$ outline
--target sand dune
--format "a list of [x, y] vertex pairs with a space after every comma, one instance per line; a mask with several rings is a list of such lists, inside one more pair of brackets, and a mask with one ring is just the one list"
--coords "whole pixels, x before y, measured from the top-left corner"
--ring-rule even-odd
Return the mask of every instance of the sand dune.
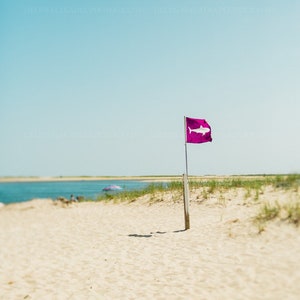
[[[191, 229], [184, 232], [183, 203], [174, 203], [166, 197], [165, 201], [150, 205], [143, 201], [127, 204], [77, 203], [67, 206], [48, 200], [36, 200], [20, 204], [8, 205], [0, 209], [0, 299], [162, 299], [299, 299], [300, 291], [300, 230], [296, 226], [277, 221], [271, 222], [261, 234], [253, 223], [253, 217], [259, 208], [259, 204], [247, 201], [237, 192], [228, 195], [221, 202], [218, 198], [200, 201], [194, 191], [190, 207]], [[277, 196], [271, 193], [263, 195], [268, 199]]]

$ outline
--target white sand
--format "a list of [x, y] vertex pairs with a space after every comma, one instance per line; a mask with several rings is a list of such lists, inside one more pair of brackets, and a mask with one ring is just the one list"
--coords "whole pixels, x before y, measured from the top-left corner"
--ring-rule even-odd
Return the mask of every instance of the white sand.
[[[123, 204], [79, 203], [64, 208], [61, 204], [56, 205], [50, 200], [36, 200], [25, 203], [6, 206], [0, 209], [0, 299], [63, 299], [251, 299], [300, 299], [300, 229], [293, 225], [280, 222], [271, 222], [262, 234], [257, 234], [258, 228], [252, 223], [252, 218], [257, 212], [259, 205], [248, 202], [238, 191], [225, 197], [208, 199], [202, 203], [196, 203], [197, 194], [193, 193], [190, 210], [191, 229], [184, 232], [183, 203], [173, 203], [169, 200], [151, 205], [144, 203]], [[270, 193], [261, 197], [279, 197]]]

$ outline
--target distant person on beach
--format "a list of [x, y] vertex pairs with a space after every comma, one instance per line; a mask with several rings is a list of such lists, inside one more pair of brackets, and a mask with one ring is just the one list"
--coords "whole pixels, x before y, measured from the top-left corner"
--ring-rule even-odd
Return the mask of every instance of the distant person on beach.
[[74, 201], [78, 202], [84, 198], [83, 196], [76, 196], [76, 200]]

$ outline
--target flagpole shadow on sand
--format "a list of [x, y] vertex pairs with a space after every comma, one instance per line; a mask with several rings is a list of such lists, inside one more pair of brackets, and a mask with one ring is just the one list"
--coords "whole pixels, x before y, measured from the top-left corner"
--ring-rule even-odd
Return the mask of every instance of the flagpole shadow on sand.
[[170, 232], [159, 231], [155, 232], [151, 232], [148, 234], [128, 234], [128, 237], [145, 238], [149, 238], [152, 237], [156, 235], [161, 235], [171, 233], [180, 233], [186, 231], [185, 229], [180, 229], [182, 230], [177, 230]]

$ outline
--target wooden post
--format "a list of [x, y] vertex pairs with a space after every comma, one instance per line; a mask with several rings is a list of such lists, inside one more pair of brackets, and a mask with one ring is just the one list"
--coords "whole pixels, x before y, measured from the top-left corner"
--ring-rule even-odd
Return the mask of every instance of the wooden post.
[[183, 174], [183, 183], [184, 183], [183, 187], [184, 191], [183, 190], [184, 200], [184, 212], [185, 226], [185, 230], [186, 230], [190, 229], [190, 225], [189, 210], [189, 192], [188, 181], [187, 174]]

